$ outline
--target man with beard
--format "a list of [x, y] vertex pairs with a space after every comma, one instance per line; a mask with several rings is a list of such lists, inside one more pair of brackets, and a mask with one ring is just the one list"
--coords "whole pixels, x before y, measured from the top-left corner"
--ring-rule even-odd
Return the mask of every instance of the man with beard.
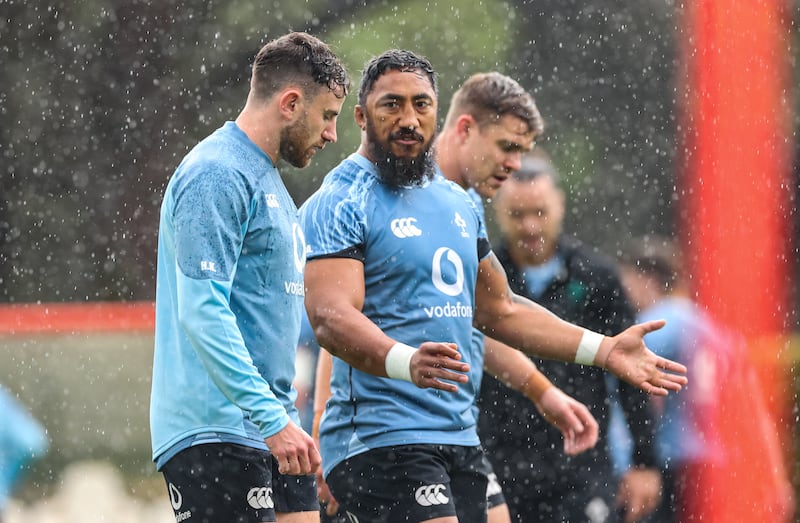
[[247, 102], [235, 122], [228, 122], [197, 145], [182, 161], [168, 185], [161, 208], [156, 299], [155, 349], [150, 413], [153, 459], [165, 478], [176, 519], [209, 522], [319, 521], [315, 476], [321, 458], [313, 441], [299, 426], [292, 383], [303, 301], [304, 238], [297, 221], [297, 209], [275, 166], [281, 158], [297, 168], [308, 165], [315, 152], [336, 139], [336, 121], [350, 84], [342, 64], [327, 45], [306, 33], [292, 33], [267, 43], [255, 57]]
[[659, 321], [637, 325], [611, 339], [565, 322], [531, 302], [510, 293], [505, 275], [492, 255], [481, 218], [471, 198], [461, 187], [435, 175], [431, 148], [436, 132], [437, 93], [434, 69], [426, 59], [408, 51], [390, 50], [368, 62], [362, 75], [354, 118], [362, 130], [361, 147], [327, 175], [321, 187], [301, 208], [301, 222], [307, 238], [306, 307], [319, 344], [334, 355], [330, 398], [319, 429], [324, 474], [331, 491], [354, 522], [480, 522], [486, 520], [487, 467], [477, 436], [474, 403], [483, 368], [483, 348], [472, 344], [472, 325], [520, 350], [553, 358], [605, 367], [649, 392], [663, 395], [684, 385], [683, 366], [652, 354], [643, 343], [643, 335], [664, 325]]
[[[442, 131], [436, 139], [434, 147], [436, 161], [443, 176], [463, 188], [471, 196], [482, 219], [483, 213], [482, 197], [491, 198], [513, 170], [519, 169], [522, 154], [533, 147], [534, 141], [543, 131], [543, 121], [533, 98], [518, 82], [498, 72], [474, 73], [453, 95]], [[485, 370], [521, 394], [563, 435], [563, 450], [566, 455], [575, 455], [594, 446], [598, 438], [598, 426], [587, 407], [564, 393], [550, 382], [525, 354], [487, 338], [484, 363]], [[330, 394], [331, 354], [321, 350], [318, 360], [315, 391], [314, 437], [318, 439], [319, 421]], [[488, 523], [510, 523], [509, 510], [495, 474], [489, 472], [488, 501]], [[329, 517], [337, 512], [338, 505], [324, 481], [318, 477], [320, 496]], [[484, 335], [475, 328], [471, 342], [480, 346], [474, 350], [479, 351], [484, 344]]]

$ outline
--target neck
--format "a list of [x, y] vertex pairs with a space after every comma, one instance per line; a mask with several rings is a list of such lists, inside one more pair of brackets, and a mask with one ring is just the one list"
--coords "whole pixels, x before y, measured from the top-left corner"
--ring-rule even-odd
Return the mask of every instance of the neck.
[[455, 146], [451, 143], [450, 134], [446, 129], [438, 137], [434, 145], [435, 149], [436, 161], [445, 178], [457, 184], [465, 189], [469, 188], [467, 183], [462, 175], [461, 167], [458, 161], [458, 152]]
[[279, 152], [280, 148], [280, 129], [275, 127], [274, 122], [279, 119], [268, 117], [266, 107], [254, 108], [250, 102], [248, 103], [236, 119], [235, 122], [240, 129], [247, 135], [249, 139], [259, 147], [263, 152], [269, 156], [275, 166], [280, 158]]

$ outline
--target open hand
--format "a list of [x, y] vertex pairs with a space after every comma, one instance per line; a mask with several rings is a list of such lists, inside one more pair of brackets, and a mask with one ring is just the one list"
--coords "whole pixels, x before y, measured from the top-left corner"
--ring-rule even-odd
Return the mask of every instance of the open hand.
[[684, 374], [688, 371], [685, 366], [674, 361], [658, 356], [648, 349], [643, 339], [646, 334], [662, 328], [665, 324], [665, 320], [656, 320], [633, 325], [616, 336], [604, 339], [603, 343], [611, 342], [611, 347], [604, 362], [597, 362], [621, 379], [637, 387], [648, 393], [660, 396], [665, 396], [671, 391], [680, 391], [682, 387], [689, 382]]

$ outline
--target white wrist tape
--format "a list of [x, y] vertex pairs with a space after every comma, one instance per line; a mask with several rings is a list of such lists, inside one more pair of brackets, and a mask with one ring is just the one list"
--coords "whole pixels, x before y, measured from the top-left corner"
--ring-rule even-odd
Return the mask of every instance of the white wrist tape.
[[410, 367], [410, 362], [413, 355], [418, 349], [398, 342], [391, 347], [385, 358], [385, 368], [387, 376], [391, 378], [412, 382]]
[[574, 362], [585, 365], [594, 365], [594, 360], [596, 355], [603, 340], [604, 336], [596, 332], [584, 329], [584, 331], [577, 350]]

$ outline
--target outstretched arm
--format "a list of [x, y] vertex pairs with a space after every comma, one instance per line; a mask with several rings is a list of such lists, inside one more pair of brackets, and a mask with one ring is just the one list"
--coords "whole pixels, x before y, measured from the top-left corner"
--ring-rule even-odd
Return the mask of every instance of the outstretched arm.
[[[309, 261], [305, 269], [306, 307], [311, 325], [319, 343], [334, 355], [359, 370], [383, 377], [401, 377], [421, 387], [428, 387], [454, 392], [458, 388], [453, 382], [466, 383], [469, 365], [460, 361], [461, 356], [453, 343], [427, 342], [416, 348], [403, 345], [401, 340], [394, 340], [386, 335], [380, 328], [362, 313], [365, 291], [363, 265], [360, 261], [349, 258], [323, 258]], [[398, 369], [406, 375], [399, 375]]]
[[559, 430], [564, 437], [564, 452], [568, 455], [575, 455], [595, 446], [598, 438], [599, 425], [586, 406], [566, 394], [551, 383], [529, 358], [517, 350], [493, 339], [486, 337], [485, 342], [485, 353], [484, 366], [487, 371], [506, 385], [526, 396], [532, 402], [545, 419]]
[[512, 292], [509, 287], [505, 272], [493, 253], [480, 263], [476, 292], [475, 325], [488, 335], [526, 353], [552, 359], [590, 364], [606, 368], [625, 381], [655, 395], [667, 395], [669, 390], [678, 391], [688, 382], [685, 376], [686, 368], [679, 363], [657, 356], [646, 347], [643, 336], [664, 326], [663, 320], [634, 325], [613, 338], [602, 336], [565, 321], [535, 303]]

